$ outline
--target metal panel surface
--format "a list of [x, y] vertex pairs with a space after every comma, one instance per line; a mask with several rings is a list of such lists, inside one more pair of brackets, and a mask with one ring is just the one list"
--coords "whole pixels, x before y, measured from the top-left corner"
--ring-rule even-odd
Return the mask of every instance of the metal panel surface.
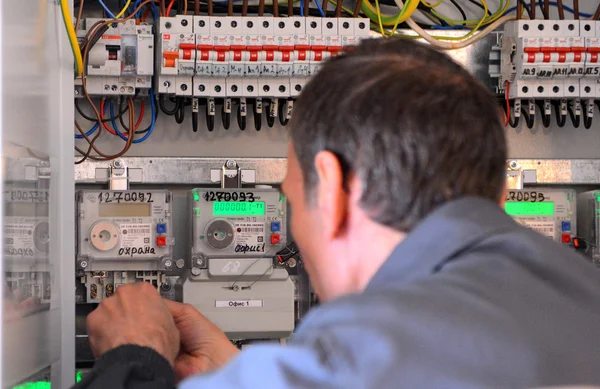
[[[140, 169], [141, 173], [137, 182], [144, 184], [219, 184], [211, 178], [211, 171], [219, 170], [227, 158], [155, 158], [129, 157], [122, 159], [123, 163], [130, 168]], [[600, 159], [511, 159], [507, 162], [516, 162], [524, 172], [524, 184], [558, 184], [591, 185], [600, 184]], [[287, 160], [283, 158], [234, 158], [243, 170], [250, 170], [256, 172], [255, 184], [278, 184], [283, 181], [287, 167]], [[76, 183], [104, 183], [106, 179], [98, 179], [97, 170], [105, 170], [111, 165], [107, 162], [97, 162], [89, 161], [77, 166], [75, 173]]]

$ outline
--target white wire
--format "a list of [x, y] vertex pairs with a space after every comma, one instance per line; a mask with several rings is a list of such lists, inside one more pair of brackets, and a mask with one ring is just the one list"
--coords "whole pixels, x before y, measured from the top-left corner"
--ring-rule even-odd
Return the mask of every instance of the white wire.
[[[507, 15], [498, 19], [484, 29], [467, 39], [456, 42], [451, 42], [441, 41], [431, 36], [414, 21], [412, 17], [406, 20], [409, 27], [425, 40], [433, 46], [439, 49], [446, 50], [462, 49], [482, 39], [503, 24], [509, 21], [517, 19], [515, 15]], [[397, 5], [401, 10], [404, 5], [403, 0], [395, 0]]]

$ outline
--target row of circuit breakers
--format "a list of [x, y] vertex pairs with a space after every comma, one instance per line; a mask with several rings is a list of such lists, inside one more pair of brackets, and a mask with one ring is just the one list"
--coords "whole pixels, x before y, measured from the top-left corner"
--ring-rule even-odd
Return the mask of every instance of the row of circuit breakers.
[[[595, 99], [600, 98], [600, 22], [591, 20], [520, 20], [507, 23], [500, 37], [498, 46], [492, 52], [490, 70], [492, 76], [498, 77], [498, 88], [504, 91], [509, 83], [508, 99], [551, 99], [574, 98]], [[499, 68], [493, 65], [499, 61]]]
[[[294, 328], [296, 318], [295, 309], [298, 297], [295, 263], [278, 260], [289, 247], [286, 201], [277, 189], [193, 189], [185, 206], [191, 222], [191, 247], [186, 248], [186, 258], [174, 258], [174, 224], [187, 223], [173, 218], [171, 192], [164, 190], [130, 190], [126, 191], [86, 190], [77, 192], [77, 246], [76, 251], [77, 303], [97, 303], [110, 296], [123, 284], [145, 281], [151, 282], [164, 297], [191, 304], [219, 326], [233, 339], [265, 339], [286, 337]], [[600, 190], [577, 195], [574, 190], [561, 189], [509, 190], [504, 208], [517, 222], [571, 248], [578, 239], [587, 242], [589, 255], [594, 262], [600, 263]], [[26, 293], [45, 302], [50, 302], [50, 285], [47, 273], [41, 272], [30, 274], [32, 261], [48, 260], [50, 233], [47, 214], [48, 191], [10, 190], [5, 210], [4, 227], [4, 252], [10, 271], [5, 274], [9, 290], [27, 289]]]
[[[342, 18], [292, 17], [287, 18], [226, 16], [220, 17], [178, 15], [174, 17], [160, 17], [155, 26], [145, 23], [137, 24], [132, 20], [112, 25], [90, 50], [86, 70], [86, 87], [89, 94], [99, 96], [146, 94], [154, 82], [157, 93], [181, 96], [212, 97], [296, 97], [311, 76], [317, 72], [323, 60], [336, 55], [369, 35], [369, 23], [361, 19]], [[85, 19], [83, 26], [90, 28], [101, 19]], [[77, 32], [78, 38], [83, 38], [89, 30], [84, 29]], [[81, 86], [80, 78], [76, 83], [76, 88]]]

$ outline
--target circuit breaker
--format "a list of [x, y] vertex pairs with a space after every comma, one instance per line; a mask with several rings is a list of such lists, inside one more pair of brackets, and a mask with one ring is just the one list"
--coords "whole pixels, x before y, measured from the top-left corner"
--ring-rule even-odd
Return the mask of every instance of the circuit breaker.
[[509, 190], [507, 194], [505, 205], [505, 211], [519, 223], [526, 227], [530, 228], [551, 239], [559, 243], [566, 245], [572, 245], [572, 240], [577, 234], [577, 209], [576, 192], [573, 190], [535, 189], [528, 190]]
[[195, 189], [192, 193], [190, 214], [192, 218], [192, 246], [191, 255], [192, 265], [190, 278], [183, 284], [183, 301], [193, 305], [210, 320], [220, 327], [231, 339], [262, 339], [287, 337], [294, 330], [294, 308], [295, 292], [294, 285], [285, 267], [274, 261], [275, 254], [287, 245], [287, 226], [286, 201], [277, 189]]
[[[93, 96], [120, 96], [147, 95], [149, 90], [152, 86], [152, 77], [154, 73], [154, 37], [151, 24], [141, 23], [137, 25], [135, 20], [129, 20], [122, 23], [112, 24], [93, 46], [89, 51], [87, 63], [85, 70], [87, 92]], [[106, 20], [89, 18], [84, 20], [85, 29], [78, 31], [78, 36], [85, 45], [84, 37], [93, 26]], [[81, 77], [75, 81], [76, 97], [83, 97]]]
[[325, 21], [321, 18], [305, 17], [276, 18], [272, 17], [205, 16], [179, 16], [173, 17], [161, 17], [158, 24], [157, 67], [157, 82], [159, 93], [200, 97], [259, 97], [282, 98], [298, 96], [308, 78], [317, 73], [323, 61], [351, 47], [369, 35], [369, 24], [359, 19], [330, 18]]

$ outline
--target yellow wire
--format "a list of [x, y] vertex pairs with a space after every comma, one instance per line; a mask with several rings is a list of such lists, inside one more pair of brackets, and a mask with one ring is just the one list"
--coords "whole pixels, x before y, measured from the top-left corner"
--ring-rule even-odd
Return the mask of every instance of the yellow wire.
[[439, 0], [434, 4], [430, 4], [425, 1], [426, 0], [421, 0], [421, 3], [427, 7], [430, 8], [434, 8], [438, 7], [441, 4], [443, 0]]
[[131, 2], [131, 0], [127, 0], [126, 4], [125, 5], [121, 11], [117, 14], [115, 18], [117, 19], [123, 16], [124, 14], [127, 10]]
[[64, 23], [71, 46], [75, 60], [75, 64], [76, 76], [81, 76], [83, 73], [83, 63], [81, 55], [81, 50], [74, 29], [71, 15], [68, 4], [68, 0], [60, 0], [60, 5]]
[[379, 27], [381, 32], [382, 36], [385, 37], [385, 33], [383, 28], [383, 24], [382, 24], [380, 8], [378, 0], [375, 0], [377, 16], [378, 16]]

